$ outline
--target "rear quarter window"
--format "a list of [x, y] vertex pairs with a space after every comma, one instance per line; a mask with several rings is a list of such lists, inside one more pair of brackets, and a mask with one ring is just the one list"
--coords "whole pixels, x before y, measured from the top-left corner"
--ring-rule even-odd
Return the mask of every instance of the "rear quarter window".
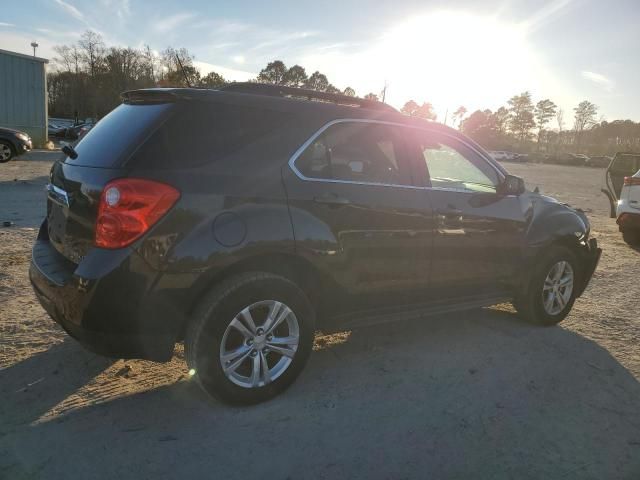
[[147, 168], [181, 168], [196, 167], [217, 161], [256, 143], [270, 134], [286, 126], [292, 120], [292, 114], [263, 108], [213, 102], [200, 102], [202, 103], [180, 105], [165, 123], [159, 127], [140, 149], [133, 160], [136, 166]]
[[154, 104], [136, 105], [122, 104], [100, 120], [74, 148], [79, 156], [75, 159], [67, 158], [64, 162], [76, 165], [95, 167], [112, 168], [120, 166], [146, 137], [167, 115], [173, 104]]

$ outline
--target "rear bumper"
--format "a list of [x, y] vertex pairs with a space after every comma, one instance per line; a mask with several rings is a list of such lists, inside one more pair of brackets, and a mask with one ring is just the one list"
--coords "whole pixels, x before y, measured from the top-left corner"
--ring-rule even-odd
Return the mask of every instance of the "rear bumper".
[[599, 247], [596, 239], [592, 238], [588, 242], [582, 252], [581, 258], [582, 264], [582, 280], [577, 287], [576, 296], [580, 296], [587, 287], [596, 269], [600, 259], [602, 251]]
[[618, 225], [620, 231], [627, 230], [640, 230], [640, 213], [626, 212], [621, 212], [618, 217], [616, 222]]
[[[42, 231], [33, 249], [29, 275], [36, 296], [43, 307], [55, 322], [88, 349], [102, 355], [115, 358], [138, 358], [159, 361], [167, 361], [171, 359], [182, 317], [175, 315], [175, 310], [154, 295], [152, 287], [158, 275], [140, 259], [129, 252], [124, 256], [118, 253], [106, 252], [118, 256], [110, 261], [86, 257], [81, 266], [74, 264], [58, 253], [43, 235]], [[94, 263], [87, 267], [85, 262]]]

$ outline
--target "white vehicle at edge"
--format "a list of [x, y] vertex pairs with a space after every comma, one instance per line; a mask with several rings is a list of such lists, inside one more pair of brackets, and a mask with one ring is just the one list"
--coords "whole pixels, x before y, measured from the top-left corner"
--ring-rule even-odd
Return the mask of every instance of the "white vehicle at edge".
[[617, 222], [626, 242], [633, 245], [640, 245], [640, 170], [630, 177], [625, 177], [623, 186], [616, 210]]
[[606, 170], [605, 179], [606, 187], [602, 190], [609, 198], [611, 205], [611, 216], [616, 218], [617, 223], [625, 241], [632, 245], [640, 245], [640, 154], [624, 153], [617, 153]]

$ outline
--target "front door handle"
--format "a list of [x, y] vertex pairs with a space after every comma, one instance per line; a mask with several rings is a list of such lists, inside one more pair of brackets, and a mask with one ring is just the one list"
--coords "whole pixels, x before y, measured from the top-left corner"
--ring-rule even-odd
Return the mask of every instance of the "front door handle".
[[320, 196], [314, 196], [314, 203], [325, 204], [335, 206], [343, 206], [348, 205], [352, 202], [348, 199], [333, 193], [327, 193]]

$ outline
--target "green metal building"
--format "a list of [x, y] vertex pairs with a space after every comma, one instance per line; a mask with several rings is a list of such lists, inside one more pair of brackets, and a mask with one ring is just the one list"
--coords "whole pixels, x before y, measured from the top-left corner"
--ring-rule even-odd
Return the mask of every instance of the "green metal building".
[[43, 147], [47, 142], [47, 126], [48, 120], [46, 70], [47, 59], [17, 53], [0, 49], [0, 127], [6, 127], [24, 131], [31, 136], [35, 147]]

